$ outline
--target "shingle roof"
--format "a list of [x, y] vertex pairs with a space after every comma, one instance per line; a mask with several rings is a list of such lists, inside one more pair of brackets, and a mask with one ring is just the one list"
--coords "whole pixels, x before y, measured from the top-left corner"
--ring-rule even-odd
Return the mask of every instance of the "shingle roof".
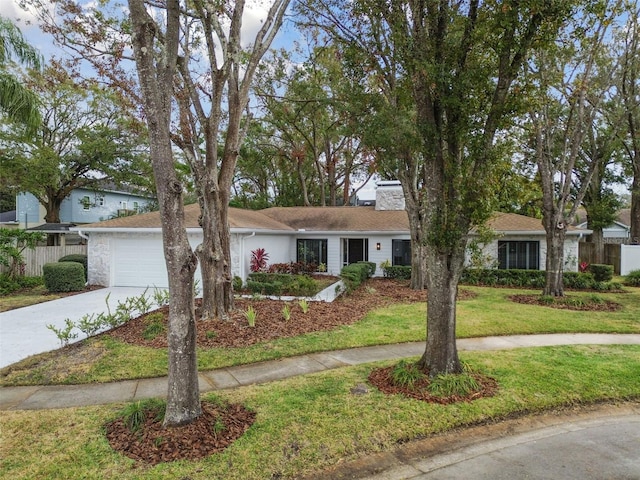
[[274, 207], [260, 211], [265, 215], [280, 222], [288, 225], [295, 230], [316, 231], [359, 231], [363, 232], [386, 231], [409, 231], [409, 225], [406, 211], [376, 211], [374, 207]]
[[[406, 211], [376, 211], [374, 207], [274, 207], [257, 211], [229, 208], [229, 221], [231, 229], [267, 230], [274, 231], [341, 232], [409, 232], [409, 223]], [[520, 215], [507, 213], [497, 213], [488, 221], [488, 227], [499, 232], [544, 232], [541, 220]], [[135, 215], [82, 226], [82, 230], [98, 228], [105, 229], [161, 228], [159, 211], [150, 213]], [[199, 228], [198, 218], [200, 213], [199, 204], [185, 206], [185, 224], [187, 228]]]
[[517, 214], [497, 212], [487, 223], [488, 227], [495, 231], [525, 231], [529, 232], [536, 231], [544, 231], [542, 220]]
[[[231, 228], [242, 228], [262, 230], [291, 230], [291, 228], [264, 215], [259, 211], [255, 211], [233, 208], [229, 208], [229, 223]], [[82, 230], [97, 228], [114, 229], [137, 228], [161, 228], [161, 221], [159, 211], [117, 218], [114, 219], [82, 226]], [[185, 224], [186, 228], [200, 228], [199, 222], [200, 209], [198, 204], [185, 205]]]

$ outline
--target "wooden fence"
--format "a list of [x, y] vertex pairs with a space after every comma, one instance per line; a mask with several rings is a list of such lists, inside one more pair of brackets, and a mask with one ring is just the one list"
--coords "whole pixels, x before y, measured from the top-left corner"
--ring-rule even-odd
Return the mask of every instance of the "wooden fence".
[[[87, 245], [68, 245], [66, 246], [41, 246], [37, 247], [33, 250], [27, 249], [22, 253], [25, 264], [25, 275], [30, 276], [42, 276], [42, 266], [47, 263], [56, 263], [61, 257], [72, 254], [87, 254]], [[8, 271], [8, 268], [0, 266], [0, 271]]]
[[[615, 274], [619, 275], [621, 270], [621, 248], [620, 244], [604, 244], [604, 264], [613, 265]], [[595, 253], [595, 246], [593, 243], [585, 242], [579, 242], [579, 262], [581, 263], [585, 262], [589, 264], [594, 263]]]

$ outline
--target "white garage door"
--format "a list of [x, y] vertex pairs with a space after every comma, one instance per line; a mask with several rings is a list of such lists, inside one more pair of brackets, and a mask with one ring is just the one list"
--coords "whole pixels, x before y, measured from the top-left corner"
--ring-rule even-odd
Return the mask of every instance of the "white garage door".
[[113, 257], [114, 286], [133, 286], [167, 288], [168, 282], [165, 261], [162, 246], [162, 240], [160, 235], [145, 235], [140, 238], [116, 239], [112, 259]]

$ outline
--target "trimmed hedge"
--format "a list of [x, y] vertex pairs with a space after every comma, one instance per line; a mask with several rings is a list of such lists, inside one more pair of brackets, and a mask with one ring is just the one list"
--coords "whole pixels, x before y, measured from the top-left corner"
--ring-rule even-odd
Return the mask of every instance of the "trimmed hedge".
[[84, 268], [85, 276], [85, 281], [87, 280], [88, 270], [88, 256], [84, 254], [72, 254], [61, 257], [57, 262], [74, 262], [82, 264]]
[[254, 282], [265, 283], [272, 283], [277, 282], [281, 283], [285, 287], [291, 285], [295, 280], [295, 276], [285, 273], [276, 273], [258, 272], [254, 272], [249, 274], [249, 280]]
[[350, 264], [342, 268], [340, 275], [345, 284], [347, 292], [351, 292], [359, 286], [375, 272], [375, 264], [368, 262], [359, 262]]
[[296, 296], [310, 296], [316, 293], [318, 286], [313, 278], [307, 275], [298, 275], [258, 272], [250, 273], [247, 283], [248, 290], [255, 293], [280, 296], [284, 292]]
[[[512, 269], [508, 270], [496, 269], [465, 269], [460, 280], [460, 283], [471, 285], [488, 286], [503, 286], [519, 288], [543, 288], [545, 284], [545, 271], [537, 270], [524, 270]], [[589, 289], [601, 291], [619, 290], [621, 287], [620, 283], [601, 281], [597, 281], [592, 273], [570, 272], [563, 272], [563, 283], [565, 288], [582, 290]]]
[[411, 266], [396, 265], [394, 266], [390, 265], [390, 266], [383, 267], [384, 276], [388, 278], [404, 280], [411, 280]]
[[61, 262], [57, 263], [51, 263], [43, 265], [43, 275], [45, 287], [51, 292], [60, 292], [79, 291], [84, 289], [85, 283], [85, 272], [84, 268], [80, 263], [72, 262]]
[[260, 282], [252, 280], [247, 280], [247, 287], [249, 291], [255, 294], [271, 295], [278, 296], [282, 295], [283, 286], [282, 282], [278, 282], [276, 281], [267, 283], [265, 282]]

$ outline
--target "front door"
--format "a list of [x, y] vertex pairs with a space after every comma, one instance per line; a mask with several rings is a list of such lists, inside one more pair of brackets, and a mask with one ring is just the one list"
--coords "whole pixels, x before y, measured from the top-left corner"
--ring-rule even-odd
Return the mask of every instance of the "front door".
[[368, 239], [356, 238], [344, 238], [342, 242], [343, 254], [343, 266], [361, 261], [368, 261]]

